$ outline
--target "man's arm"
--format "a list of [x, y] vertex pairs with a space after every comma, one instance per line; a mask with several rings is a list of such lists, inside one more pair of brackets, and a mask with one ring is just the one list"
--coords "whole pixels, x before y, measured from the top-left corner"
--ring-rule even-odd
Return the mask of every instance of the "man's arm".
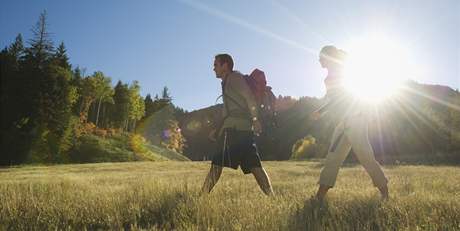
[[231, 87], [238, 90], [240, 94], [244, 97], [246, 105], [248, 108], [251, 115], [251, 118], [257, 118], [258, 114], [258, 110], [256, 101], [252, 92], [246, 82], [245, 77], [240, 75], [240, 77], [236, 78], [232, 78], [232, 81], [230, 81]]
[[262, 127], [259, 121], [258, 116], [258, 107], [256, 101], [252, 92], [246, 81], [244, 76], [240, 75], [240, 77], [232, 79], [231, 84], [231, 86], [238, 90], [245, 100], [248, 109], [251, 116], [251, 118], [253, 125], [253, 129], [256, 134], [260, 134], [262, 131]]

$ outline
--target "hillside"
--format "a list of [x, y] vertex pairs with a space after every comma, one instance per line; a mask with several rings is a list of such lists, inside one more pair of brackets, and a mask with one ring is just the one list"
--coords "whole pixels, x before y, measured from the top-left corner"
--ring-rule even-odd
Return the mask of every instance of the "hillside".
[[[421, 84], [412, 81], [408, 81], [398, 96], [374, 108], [373, 120], [369, 129], [370, 138], [376, 154], [377, 159], [381, 162], [391, 163], [404, 161], [413, 163], [418, 162], [431, 162], [460, 163], [460, 92], [445, 86]], [[266, 160], [286, 160], [290, 158], [294, 143], [308, 135], [313, 135], [318, 145], [318, 152], [314, 157], [324, 157], [335, 125], [334, 121], [340, 116], [340, 112], [331, 112], [319, 121], [311, 121], [308, 115], [322, 103], [322, 99], [307, 97], [296, 99], [280, 96], [277, 101], [278, 119], [278, 128], [273, 132], [257, 139], [262, 158]], [[183, 134], [187, 141], [187, 146], [184, 152], [192, 160], [209, 159], [216, 150], [215, 144], [207, 140], [207, 135], [221, 110], [221, 105], [217, 105], [187, 113], [179, 119]]]
[[[108, 137], [102, 137], [94, 135], [85, 135], [80, 138], [77, 144], [70, 152], [67, 162], [76, 163], [112, 162], [141, 161], [159, 161], [174, 160], [185, 161], [190, 160], [179, 153], [154, 145], [153, 145], [140, 135], [134, 134], [121, 134]], [[33, 163], [40, 162], [37, 160], [32, 160], [29, 162]]]

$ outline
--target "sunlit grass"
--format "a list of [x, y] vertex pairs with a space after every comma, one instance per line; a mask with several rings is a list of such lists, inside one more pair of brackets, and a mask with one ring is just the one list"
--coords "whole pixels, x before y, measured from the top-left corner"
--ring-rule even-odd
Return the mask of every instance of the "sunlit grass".
[[209, 162], [169, 162], [113, 163], [0, 169], [0, 230], [11, 229], [15, 230], [94, 229], [121, 230], [125, 229], [200, 230], [381, 230], [460, 230], [460, 167], [410, 166], [391, 166], [384, 169], [390, 180], [391, 201], [381, 203], [377, 192], [364, 170], [359, 166], [349, 166], [341, 169], [336, 188], [331, 191], [325, 204], [321, 207], [309, 198], [314, 194], [321, 164], [316, 162], [264, 162], [265, 166], [272, 180], [276, 196], [271, 198], [263, 195], [252, 176], [245, 176], [239, 171], [225, 170], [219, 183], [210, 195], [202, 196], [198, 193], [209, 166]]

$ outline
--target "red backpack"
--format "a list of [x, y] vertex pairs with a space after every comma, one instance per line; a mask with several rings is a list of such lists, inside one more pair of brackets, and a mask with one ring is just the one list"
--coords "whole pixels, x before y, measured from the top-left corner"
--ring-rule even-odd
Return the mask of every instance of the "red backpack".
[[258, 107], [259, 115], [262, 126], [264, 131], [269, 131], [277, 126], [276, 117], [276, 112], [275, 108], [276, 98], [272, 91], [270, 86], [267, 86], [266, 76], [265, 76], [264, 72], [258, 69], [254, 69], [250, 75], [245, 75], [245, 79], [253, 94], [257, 103]]
[[[259, 118], [258, 118], [262, 126], [262, 131], [266, 134], [272, 132], [277, 126], [277, 121], [276, 117], [277, 115], [275, 106], [276, 98], [272, 91], [270, 86], [267, 86], [266, 78], [264, 72], [258, 69], [254, 69], [250, 75], [244, 75], [244, 78], [250, 89], [256, 101], [258, 108]], [[244, 110], [247, 110], [247, 108], [240, 104], [235, 100], [228, 96], [226, 96], [229, 100], [233, 101], [236, 105]], [[223, 118], [223, 120], [219, 122], [217, 128], [220, 128], [223, 122], [227, 118]], [[216, 99], [216, 102], [222, 95]]]

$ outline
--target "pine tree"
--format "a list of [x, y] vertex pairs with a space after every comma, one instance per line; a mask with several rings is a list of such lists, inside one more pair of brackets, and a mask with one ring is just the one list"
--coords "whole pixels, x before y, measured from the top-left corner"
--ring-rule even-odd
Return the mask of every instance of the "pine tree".
[[22, 60], [24, 54], [25, 48], [23, 42], [22, 35], [20, 34], [19, 33], [15, 39], [15, 42], [9, 46], [8, 51], [9, 55], [11, 55], [18, 63], [21, 59]]
[[71, 65], [69, 62], [69, 58], [67, 57], [66, 50], [64, 43], [65, 42], [61, 42], [54, 55], [53, 60], [55, 63], [57, 65], [65, 69], [69, 70], [71, 69]]
[[152, 99], [150, 94], [147, 94], [146, 98], [144, 99], [145, 111], [145, 117], [148, 117], [154, 113], [154, 101]]
[[162, 98], [160, 99], [164, 100], [164, 101], [169, 103], [172, 99], [169, 92], [169, 89], [165, 86], [163, 89], [162, 94]]
[[152, 113], [156, 112], [171, 104], [172, 98], [170, 95], [168, 88], [165, 86], [162, 91], [162, 96], [160, 99], [157, 94], [155, 97], [153, 108], [152, 111], [153, 111]]
[[54, 47], [51, 38], [50, 34], [47, 30], [48, 26], [47, 19], [47, 14], [44, 10], [39, 17], [39, 19], [35, 26], [32, 29], [33, 37], [29, 41], [30, 47], [26, 49], [26, 59], [32, 62], [32, 65], [41, 69], [45, 67], [45, 64], [49, 61], [52, 56], [54, 52]]
[[127, 123], [129, 116], [129, 105], [130, 101], [129, 94], [129, 89], [127, 85], [128, 84], [124, 84], [120, 81], [119, 80], [114, 89], [114, 94], [113, 98], [114, 100], [114, 104], [110, 114], [111, 114], [113, 123], [115, 127], [120, 128], [125, 130], [127, 127]]

